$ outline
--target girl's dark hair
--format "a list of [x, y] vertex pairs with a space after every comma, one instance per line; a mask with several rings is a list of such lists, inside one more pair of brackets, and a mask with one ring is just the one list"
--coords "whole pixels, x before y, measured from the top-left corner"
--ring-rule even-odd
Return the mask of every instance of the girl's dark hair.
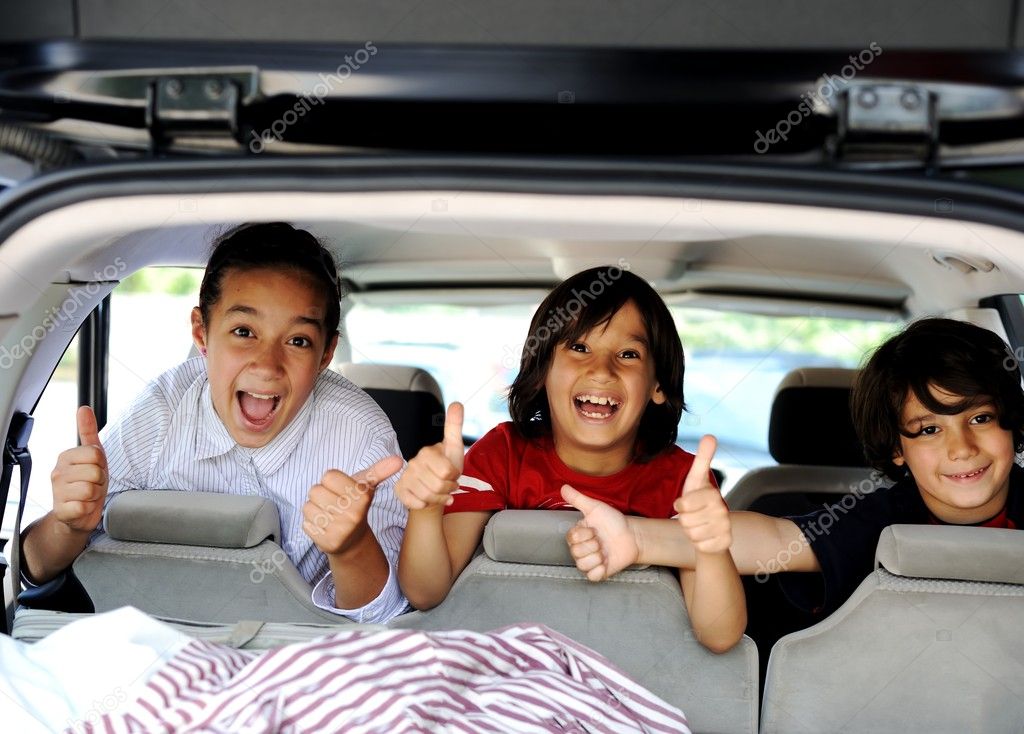
[[596, 327], [607, 324], [625, 303], [632, 301], [640, 313], [646, 329], [657, 381], [667, 400], [661, 405], [649, 402], [642, 416], [637, 439], [637, 461], [646, 462], [674, 443], [684, 405], [683, 385], [684, 357], [682, 345], [672, 317], [663, 300], [647, 282], [622, 267], [602, 266], [580, 272], [561, 283], [547, 296], [534, 314], [521, 358], [519, 373], [509, 390], [509, 407], [513, 423], [522, 435], [529, 438], [551, 435], [551, 422], [545, 383], [556, 347], [560, 344], [571, 344]]
[[[851, 396], [851, 410], [855, 426], [869, 464], [897, 480], [906, 472], [892, 460], [901, 450], [900, 436], [913, 437], [902, 429], [902, 411], [911, 391], [928, 410], [941, 415], [953, 415], [988, 401], [994, 403], [1000, 427], [1012, 432], [1015, 451], [1024, 449], [1024, 392], [1021, 387], [1021, 371], [1016, 358], [1002, 339], [987, 329], [965, 322], [942, 318], [927, 318], [915, 322], [880, 346], [872, 355], [858, 377]], [[931, 393], [930, 386], [963, 398], [952, 405], [939, 402]]]
[[249, 270], [261, 268], [290, 269], [309, 276], [319, 285], [326, 301], [324, 324], [328, 339], [337, 332], [339, 324], [341, 291], [337, 267], [331, 255], [319, 240], [310, 233], [283, 222], [244, 224], [227, 231], [215, 240], [200, 288], [199, 306], [204, 323], [209, 323], [210, 308], [221, 298], [221, 287], [225, 273], [231, 270]]

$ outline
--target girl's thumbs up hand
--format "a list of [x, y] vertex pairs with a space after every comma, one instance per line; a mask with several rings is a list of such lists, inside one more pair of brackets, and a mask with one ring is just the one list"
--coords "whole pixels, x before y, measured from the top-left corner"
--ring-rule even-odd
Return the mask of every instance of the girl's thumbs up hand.
[[54, 517], [75, 532], [91, 532], [100, 524], [108, 486], [107, 463], [105, 452], [99, 439], [95, 414], [90, 406], [81, 406], [77, 414], [77, 424], [81, 445], [61, 453], [51, 475]]

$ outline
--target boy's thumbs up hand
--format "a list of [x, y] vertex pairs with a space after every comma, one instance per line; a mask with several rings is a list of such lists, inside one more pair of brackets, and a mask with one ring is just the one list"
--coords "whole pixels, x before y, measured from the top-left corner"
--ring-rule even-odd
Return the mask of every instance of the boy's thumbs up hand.
[[462, 430], [464, 411], [462, 404], [454, 401], [447, 410], [443, 442], [421, 449], [409, 463], [396, 485], [395, 492], [401, 502], [410, 510], [420, 510], [431, 508], [437, 511], [452, 503], [452, 494], [458, 487], [458, 480], [462, 472], [464, 461], [463, 435]]
[[717, 553], [727, 551], [731, 544], [731, 522], [728, 508], [719, 491], [710, 481], [710, 468], [717, 442], [713, 436], [705, 435], [700, 442], [696, 456], [684, 482], [681, 496], [674, 503], [681, 526], [698, 553]]
[[95, 414], [90, 406], [81, 406], [77, 414], [77, 427], [82, 445], [62, 452], [51, 475], [54, 517], [73, 531], [91, 532], [98, 526], [101, 519], [108, 486], [107, 465], [106, 456], [99, 438]]
[[639, 549], [635, 535], [626, 517], [620, 512], [604, 502], [588, 497], [569, 485], [563, 485], [560, 492], [566, 502], [583, 513], [583, 518], [567, 532], [566, 539], [578, 569], [585, 574], [590, 581], [600, 581], [610, 577], [636, 562], [639, 555]]

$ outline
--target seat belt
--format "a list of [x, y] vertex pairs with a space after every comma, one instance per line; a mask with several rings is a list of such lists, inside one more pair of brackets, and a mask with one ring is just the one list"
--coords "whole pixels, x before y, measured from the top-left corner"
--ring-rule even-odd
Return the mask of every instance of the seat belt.
[[[32, 416], [22, 412], [16, 412], [13, 416], [4, 446], [2, 472], [0, 476], [0, 495], [4, 500], [4, 505], [0, 509], [0, 521], [2, 521], [8, 498], [14, 468], [18, 466], [20, 477], [20, 494], [12, 533], [8, 571], [10, 575], [13, 596], [12, 603], [12, 610], [21, 586], [20, 563], [20, 527], [24, 509], [26, 504], [32, 465], [32, 461], [28, 446], [34, 420]], [[8, 616], [5, 586], [0, 583], [0, 601], [3, 607], [2, 630], [3, 634], [10, 634], [14, 620]]]

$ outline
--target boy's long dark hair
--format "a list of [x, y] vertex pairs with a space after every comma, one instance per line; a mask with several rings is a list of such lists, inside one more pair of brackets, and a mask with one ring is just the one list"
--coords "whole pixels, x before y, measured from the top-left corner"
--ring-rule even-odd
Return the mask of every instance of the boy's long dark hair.
[[204, 323], [209, 323], [210, 308], [219, 300], [224, 276], [229, 270], [248, 270], [262, 268], [289, 269], [309, 276], [317, 283], [325, 298], [325, 324], [327, 343], [339, 329], [341, 292], [337, 267], [331, 255], [319, 240], [307, 231], [282, 222], [244, 224], [227, 231], [215, 240], [200, 288], [199, 306]]
[[519, 373], [509, 390], [509, 407], [513, 423], [522, 435], [529, 438], [551, 435], [551, 420], [545, 386], [545, 381], [556, 347], [576, 341], [592, 329], [605, 325], [623, 305], [630, 301], [635, 304], [643, 319], [649, 341], [649, 352], [654, 362], [656, 379], [667, 400], [662, 404], [648, 403], [642, 416], [637, 439], [636, 460], [642, 462], [649, 460], [675, 442], [680, 418], [685, 405], [683, 391], [684, 357], [682, 345], [672, 317], [663, 300], [647, 282], [625, 269], [614, 266], [602, 266], [580, 272], [561, 283], [545, 299], [534, 314], [522, 355]]
[[[851, 396], [852, 416], [868, 462], [896, 480], [906, 472], [892, 461], [901, 449], [902, 412], [910, 390], [928, 410], [941, 415], [953, 415], [990, 400], [995, 405], [1000, 427], [1012, 432], [1015, 451], [1024, 449], [1024, 394], [1018, 362], [1004, 341], [990, 330], [965, 322], [943, 318], [927, 318], [915, 322], [880, 346], [871, 356], [858, 378]], [[945, 405], [934, 398], [928, 386], [962, 397], [956, 404]]]

